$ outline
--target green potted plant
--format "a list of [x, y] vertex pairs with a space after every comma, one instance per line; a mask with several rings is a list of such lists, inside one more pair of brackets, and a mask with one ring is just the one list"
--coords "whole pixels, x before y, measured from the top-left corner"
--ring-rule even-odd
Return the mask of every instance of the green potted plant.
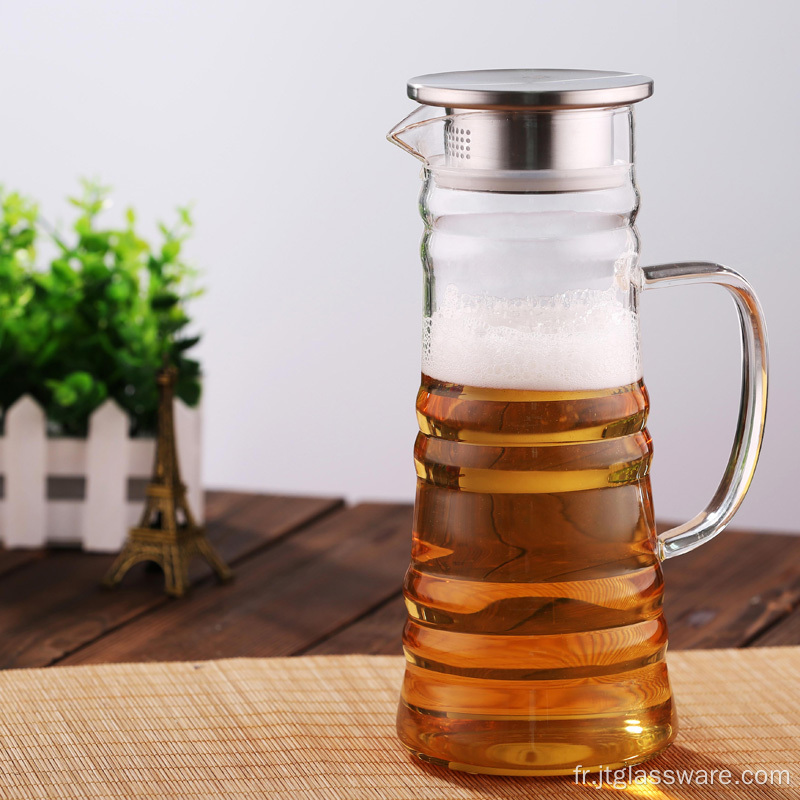
[[[182, 247], [193, 226], [188, 208], [179, 208], [173, 226], [159, 225], [160, 239], [155, 245], [138, 233], [134, 211], [128, 208], [123, 226], [104, 226], [101, 213], [109, 206], [109, 189], [87, 180], [80, 196], [69, 199], [78, 214], [69, 232], [61, 233], [41, 218], [36, 203], [17, 193], [0, 190], [0, 413], [7, 447], [13, 444], [12, 418], [16, 409], [30, 417], [27, 427], [35, 426], [35, 406], [46, 422], [45, 466], [51, 489], [58, 478], [48, 466], [56, 462], [60, 476], [97, 483], [102, 477], [64, 476], [64, 470], [83, 470], [79, 457], [73, 458], [73, 465], [63, 464], [57, 450], [80, 452], [79, 441], [96, 450], [89, 441], [96, 432], [92, 422], [101, 407], [123, 411], [129, 473], [126, 480], [147, 478], [157, 411], [156, 371], [167, 362], [180, 372], [175, 394], [189, 408], [197, 407], [201, 395], [200, 365], [190, 354], [200, 337], [186, 334], [191, 322], [186, 304], [197, 295], [194, 270], [182, 259]], [[31, 545], [53, 538], [93, 539], [85, 530], [65, 533], [56, 513], [45, 514], [44, 523], [32, 511], [34, 524], [25, 523]], [[11, 495], [23, 483], [7, 474], [16, 460], [5, 456], [6, 504], [20, 499]], [[18, 545], [19, 511], [2, 525], [5, 542]], [[100, 549], [116, 549], [136, 508], [126, 510], [124, 523]], [[38, 261], [44, 244], [52, 254], [43, 268]], [[195, 463], [184, 463], [186, 478], [198, 472]], [[74, 504], [70, 514], [85, 528], [86, 516], [76, 513]], [[25, 436], [31, 443], [36, 436], [31, 428]], [[107, 495], [119, 496], [119, 486]], [[46, 528], [60, 528], [54, 535]]]

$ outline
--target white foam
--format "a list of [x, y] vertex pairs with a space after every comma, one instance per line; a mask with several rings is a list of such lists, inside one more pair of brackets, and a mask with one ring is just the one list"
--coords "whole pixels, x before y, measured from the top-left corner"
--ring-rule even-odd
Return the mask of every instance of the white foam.
[[641, 377], [638, 341], [638, 325], [635, 313], [623, 305], [613, 289], [571, 291], [555, 297], [514, 299], [462, 294], [451, 284], [446, 290], [442, 302], [425, 323], [423, 339], [423, 372], [433, 378], [458, 384], [491, 388], [571, 391], [611, 388], [635, 382]]

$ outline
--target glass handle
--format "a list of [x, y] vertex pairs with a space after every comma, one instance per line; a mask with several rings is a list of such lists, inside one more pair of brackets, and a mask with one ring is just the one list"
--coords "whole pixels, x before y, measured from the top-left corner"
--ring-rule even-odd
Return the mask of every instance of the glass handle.
[[696, 284], [714, 283], [723, 286], [731, 293], [739, 316], [742, 342], [742, 387], [738, 420], [732, 451], [722, 479], [709, 505], [689, 521], [658, 535], [659, 557], [663, 560], [692, 550], [714, 537], [726, 527], [744, 499], [756, 468], [763, 436], [767, 404], [768, 358], [766, 325], [760, 303], [748, 282], [735, 271], [718, 264], [706, 262], [686, 262], [643, 267], [645, 289]]

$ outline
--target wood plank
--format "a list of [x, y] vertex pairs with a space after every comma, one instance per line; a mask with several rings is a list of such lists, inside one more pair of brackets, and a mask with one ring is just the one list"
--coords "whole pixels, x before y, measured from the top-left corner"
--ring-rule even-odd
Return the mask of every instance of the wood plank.
[[[800, 609], [796, 605], [790, 613], [758, 635], [748, 644], [753, 647], [790, 646], [800, 645]], [[777, 602], [781, 602], [778, 597]]]
[[8, 549], [0, 547], [0, 577], [4, 576], [22, 567], [45, 557], [48, 551], [41, 549]]
[[[149, 611], [169, 604], [170, 600], [163, 592], [163, 578], [159, 570], [148, 571], [142, 563], [130, 571], [119, 588], [109, 591], [99, 585], [113, 558], [106, 555], [93, 555], [62, 549], [15, 571], [0, 581], [0, 667], [45, 666]], [[340, 507], [343, 502], [332, 499], [254, 495], [244, 501], [237, 497], [215, 498], [217, 521], [208, 525], [209, 537], [227, 561], [238, 569], [244, 560], [309, 523]], [[195, 584], [209, 579], [210, 571], [204, 563], [195, 561], [190, 573]]]
[[205, 493], [205, 515], [206, 525], [212, 525], [221, 522], [224, 516], [252, 502], [259, 496], [252, 493], [222, 490], [210, 490]]
[[322, 640], [299, 654], [304, 655], [334, 655], [354, 653], [380, 655], [401, 655], [403, 651], [401, 639], [403, 627], [407, 617], [407, 610], [401, 594], [396, 594], [387, 602], [347, 627]]
[[75, 664], [153, 660], [191, 660], [243, 656], [284, 656], [305, 651], [396, 594], [406, 567], [410, 548], [411, 508], [406, 505], [365, 504], [329, 515], [304, 530], [240, 564], [235, 582], [225, 586], [204, 585], [196, 590], [190, 600], [171, 602], [60, 660], [61, 664]]
[[[665, 615], [669, 625], [670, 646], [676, 649], [740, 647], [752, 644], [800, 644], [800, 610], [790, 613], [800, 604], [800, 536], [726, 531], [696, 551], [665, 562]], [[401, 595], [393, 599], [347, 628], [309, 649], [308, 654], [372, 653], [379, 654], [395, 654], [400, 652], [400, 634], [405, 617], [405, 608]], [[776, 626], [762, 639], [758, 635], [787, 614], [786, 627]]]
[[727, 531], [691, 553], [665, 561], [665, 612], [668, 623], [671, 646], [680, 649], [741, 647], [750, 645], [760, 633], [788, 614], [792, 606], [800, 602], [800, 537], [789, 535]]

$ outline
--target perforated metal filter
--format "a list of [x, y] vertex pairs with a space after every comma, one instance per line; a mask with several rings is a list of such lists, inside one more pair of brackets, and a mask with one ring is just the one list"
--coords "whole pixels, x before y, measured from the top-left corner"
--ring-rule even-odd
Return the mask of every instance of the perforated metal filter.
[[559, 111], [485, 111], [446, 109], [453, 116], [445, 120], [444, 131], [445, 166], [452, 168], [495, 170], [569, 170], [607, 167], [614, 164], [613, 131], [613, 111], [608, 109], [567, 110]]
[[446, 120], [445, 125], [445, 155], [448, 163], [471, 160], [472, 133], [470, 128], [466, 128], [452, 120]]

